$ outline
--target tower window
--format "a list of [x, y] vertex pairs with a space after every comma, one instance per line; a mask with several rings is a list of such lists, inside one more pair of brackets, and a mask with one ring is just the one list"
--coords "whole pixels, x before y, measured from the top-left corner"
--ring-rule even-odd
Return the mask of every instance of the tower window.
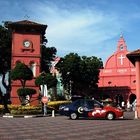
[[122, 44], [120, 47], [120, 50], [123, 50], [124, 48]]
[[34, 62], [30, 62], [30, 69], [32, 70], [34, 78], [36, 75], [36, 63]]

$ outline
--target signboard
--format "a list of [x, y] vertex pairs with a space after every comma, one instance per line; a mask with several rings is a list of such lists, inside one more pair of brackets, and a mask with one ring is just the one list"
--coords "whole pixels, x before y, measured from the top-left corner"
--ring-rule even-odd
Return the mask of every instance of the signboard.
[[44, 98], [43, 96], [41, 100], [44, 104], [47, 103], [48, 103], [48, 97], [44, 96]]

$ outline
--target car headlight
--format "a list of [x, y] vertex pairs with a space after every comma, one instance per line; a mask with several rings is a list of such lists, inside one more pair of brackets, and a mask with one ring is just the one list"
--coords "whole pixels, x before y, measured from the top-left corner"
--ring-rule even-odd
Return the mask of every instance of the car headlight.
[[64, 107], [64, 111], [69, 111], [69, 108], [67, 106], [65, 109]]
[[59, 109], [60, 110], [64, 109], [65, 107], [64, 106], [60, 106]]

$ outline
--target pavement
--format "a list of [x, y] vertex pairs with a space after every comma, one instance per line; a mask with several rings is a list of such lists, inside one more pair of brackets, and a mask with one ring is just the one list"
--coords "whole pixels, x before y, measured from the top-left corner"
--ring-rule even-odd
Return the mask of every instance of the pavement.
[[111, 120], [97, 119], [87, 119], [71, 120], [67, 117], [58, 115], [55, 117], [48, 116], [42, 117], [31, 117], [27, 118], [21, 117], [16, 117], [10, 118], [4, 117], [0, 117], [0, 140], [140, 140], [140, 119], [134, 119], [134, 112], [126, 112], [125, 111], [124, 118], [119, 119], [110, 121]]

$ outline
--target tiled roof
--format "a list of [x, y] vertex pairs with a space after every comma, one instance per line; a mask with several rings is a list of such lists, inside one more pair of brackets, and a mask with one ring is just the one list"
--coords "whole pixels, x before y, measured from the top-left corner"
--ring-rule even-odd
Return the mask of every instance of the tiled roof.
[[22, 21], [12, 22], [12, 24], [27, 24], [30, 25], [28, 24], [35, 25], [39, 25], [41, 24], [28, 20], [20, 20]]
[[48, 26], [46, 25], [37, 23], [32, 21], [26, 20], [21, 20], [23, 21], [11, 22], [9, 23], [8, 26], [9, 27], [24, 26], [33, 26], [46, 28]]
[[140, 59], [140, 49], [136, 50], [131, 52], [126, 55], [131, 62], [135, 65], [135, 63], [136, 59]]
[[128, 55], [140, 55], [140, 49], [139, 49], [137, 50], [136, 50], [132, 52], [128, 53]]

